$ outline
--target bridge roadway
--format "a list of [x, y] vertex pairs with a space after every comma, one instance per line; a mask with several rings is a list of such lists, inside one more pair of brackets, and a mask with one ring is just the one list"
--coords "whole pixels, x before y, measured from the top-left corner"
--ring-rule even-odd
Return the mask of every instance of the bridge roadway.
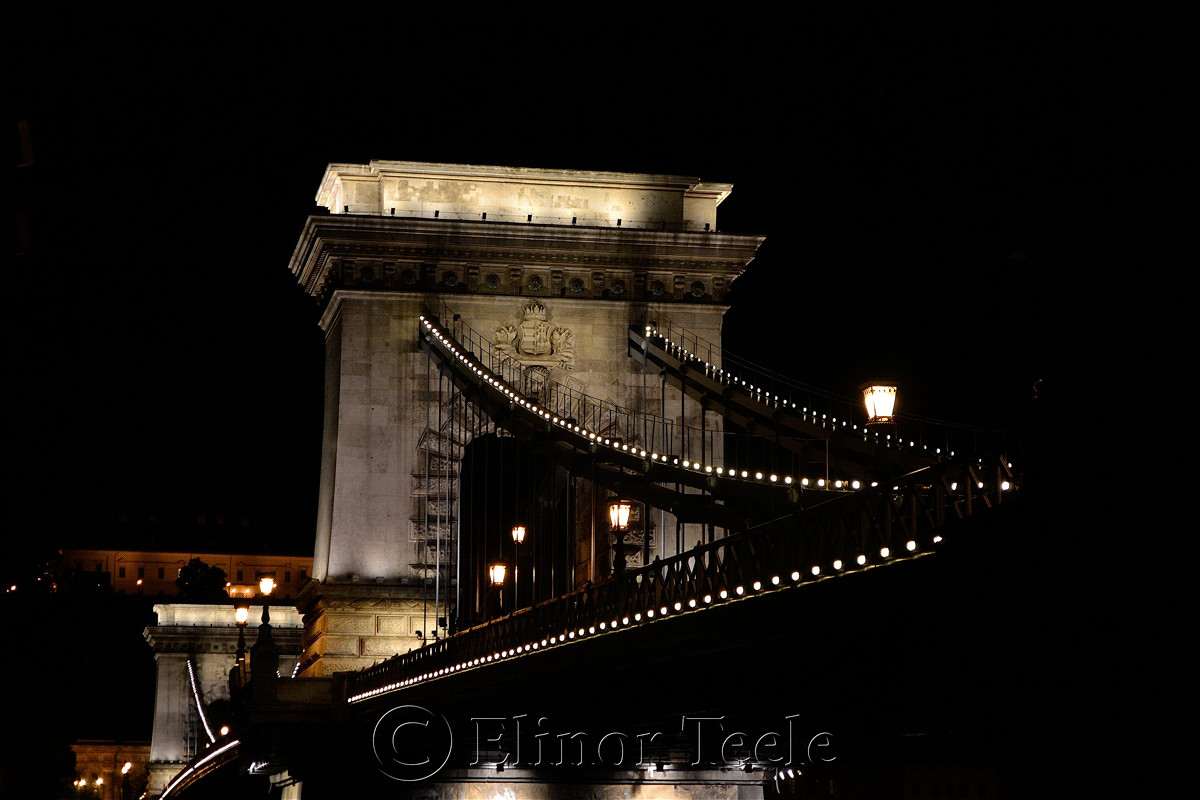
[[[370, 672], [338, 676], [332, 704], [318, 714], [274, 711], [260, 716], [258, 742], [242, 759], [264, 758], [262, 742], [269, 739], [274, 770], [285, 764], [291, 776], [305, 781], [305, 796], [331, 796], [348, 788], [389, 792], [389, 796], [452, 796], [467, 782], [556, 797], [583, 796], [613, 784], [703, 786], [693, 796], [753, 796], [789, 767], [800, 772], [806, 790], [828, 794], [823, 780], [850, 781], [900, 755], [913, 733], [991, 730], [1009, 699], [1006, 655], [1019, 641], [1029, 610], [1023, 600], [1029, 568], [1022, 549], [1005, 540], [1022, 513], [1019, 502], [945, 525], [943, 546], [930, 554], [723, 602], [500, 659], [350, 701]], [[430, 779], [413, 785], [387, 777], [427, 758], [438, 771]]]

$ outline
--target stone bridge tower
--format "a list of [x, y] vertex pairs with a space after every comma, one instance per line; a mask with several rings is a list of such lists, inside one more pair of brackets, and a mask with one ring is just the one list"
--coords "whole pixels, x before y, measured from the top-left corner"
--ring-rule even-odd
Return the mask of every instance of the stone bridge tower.
[[[458, 466], [464, 443], [440, 414], [437, 376], [417, 344], [418, 316], [430, 309], [459, 315], [467, 325], [545, 379], [625, 408], [661, 415], [675, 423], [719, 431], [721, 419], [682, 398], [628, 354], [627, 327], [663, 317], [710, 342], [719, 342], [727, 289], [753, 257], [762, 237], [716, 233], [716, 211], [733, 187], [674, 176], [376, 161], [366, 164], [330, 164], [316, 198], [329, 212], [309, 217], [289, 267], [318, 304], [327, 344], [323, 453], [313, 578], [298, 602], [305, 619], [304, 676], [358, 669], [416, 646], [419, 621], [447, 615], [447, 609], [422, 610], [427, 584], [442, 576], [443, 607], [453, 572], [442, 573], [442, 558], [454, 559]], [[588, 542], [575, 541], [572, 552], [588, 551]], [[675, 526], [668, 516], [654, 511], [661, 524]], [[460, 421], [461, 431], [481, 427]]]
[[[209, 741], [218, 720], [207, 718], [209, 704], [229, 700], [229, 673], [235, 663], [239, 633], [232, 606], [225, 604], [155, 604], [156, 622], [145, 629], [144, 636], [153, 649], [156, 663], [155, 709], [150, 753], [148, 794], [153, 797], [162, 794], [167, 785]], [[279, 672], [290, 677], [296, 664], [301, 638], [301, 619], [293, 609], [275, 606], [271, 612], [275, 640], [281, 656]], [[252, 606], [252, 620], [246, 633], [248, 646], [254, 643], [261, 606]]]

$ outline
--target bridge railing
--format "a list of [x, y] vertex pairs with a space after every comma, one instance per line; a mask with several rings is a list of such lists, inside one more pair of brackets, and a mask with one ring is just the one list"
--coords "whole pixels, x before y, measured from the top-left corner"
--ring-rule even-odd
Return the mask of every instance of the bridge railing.
[[[662, 313], [649, 312], [636, 323], [663, 338], [669, 349], [710, 366], [710, 375], [726, 384], [739, 387], [760, 401], [772, 407], [792, 408], [822, 419], [840, 420], [847, 424], [865, 417], [862, 400], [843, 396], [805, 384], [733, 353], [691, 332]], [[927, 446], [942, 453], [972, 453], [1012, 438], [1011, 434], [978, 426], [971, 426], [898, 411], [896, 415], [895, 438], [922, 447]]]
[[352, 703], [460, 671], [636, 626], [716, 605], [916, 558], [937, 551], [948, 524], [1001, 504], [1012, 490], [1015, 481], [1005, 453], [971, 462], [945, 462], [910, 474], [894, 482], [833, 499], [807, 510], [615, 576], [599, 584], [521, 610], [348, 676], [347, 699]]

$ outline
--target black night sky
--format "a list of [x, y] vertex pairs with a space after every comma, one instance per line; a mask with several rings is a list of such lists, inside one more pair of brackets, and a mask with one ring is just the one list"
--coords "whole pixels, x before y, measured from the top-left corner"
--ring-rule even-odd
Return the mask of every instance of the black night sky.
[[[186, 520], [200, 513], [252, 518], [252, 548], [311, 553], [319, 466], [323, 347], [314, 304], [286, 268], [327, 163], [385, 159], [676, 174], [735, 184], [718, 215], [722, 231], [766, 235], [758, 257], [733, 287], [725, 343], [803, 381], [848, 395], [873, 372], [901, 376], [909, 412], [1020, 431], [1038, 377], [1059, 389], [1069, 382], [1090, 290], [1080, 287], [1081, 261], [1102, 249], [1111, 205], [1138, 177], [1127, 120], [1151, 100], [1125, 71], [1139, 25], [1091, 8], [1057, 17], [965, 8], [742, 17], [736, 3], [691, 19], [636, 20], [617, 9], [596, 8], [596, 18], [562, 17], [560, 30], [500, 16], [466, 25], [451, 8], [390, 25], [372, 17], [326, 24], [244, 20], [100, 18], [29, 22], [24, 43], [8, 61], [17, 117], [30, 125], [33, 163], [17, 169], [18, 205], [28, 209], [32, 246], [8, 267], [10, 394], [16, 401], [8, 419], [11, 574], [43, 547], [122, 545], [112, 523], [120, 513]], [[203, 548], [206, 535], [184, 525], [155, 540], [164, 549]]]
[[929, 19], [865, 16], [797, 25], [795, 39], [735, 25], [724, 36], [666, 46], [658, 28], [624, 30], [621, 47], [574, 49], [569, 58], [468, 33], [470, 58], [429, 46], [404, 53], [413, 68], [388, 70], [360, 43], [311, 47], [282, 33], [266, 44], [261, 30], [150, 47], [85, 26], [63, 29], [17, 67], [33, 144], [34, 250], [14, 279], [22, 334], [13, 347], [26, 423], [14, 432], [27, 459], [17, 495], [47, 502], [27, 522], [58, 532], [67, 512], [79, 526], [116, 511], [253, 516], [274, 546], [307, 548], [315, 506], [322, 350], [312, 304], [285, 269], [326, 163], [380, 158], [693, 175], [736, 185], [720, 212], [721, 230], [767, 235], [759, 256], [734, 288], [726, 341], [807, 382], [849, 395], [867, 375], [881, 371], [903, 376], [908, 410], [961, 421], [1013, 428], [1034, 380], [1052, 370], [1070, 310], [1068, 268], [1060, 251], [1086, 220], [1101, 162], [1110, 174], [1119, 142], [1092, 135], [1118, 112], [1106, 101], [1118, 76], [1088, 45], [1085, 31], [1031, 30], [1011, 19]]

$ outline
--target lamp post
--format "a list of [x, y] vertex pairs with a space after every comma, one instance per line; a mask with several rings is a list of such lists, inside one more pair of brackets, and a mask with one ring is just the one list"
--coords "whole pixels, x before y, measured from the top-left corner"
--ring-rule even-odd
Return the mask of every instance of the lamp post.
[[245, 660], [246, 650], [245, 630], [249, 615], [249, 604], [247, 600], [236, 603], [235, 612], [235, 618], [238, 629], [238, 641], [234, 668], [230, 673], [231, 689], [231, 694], [239, 690], [245, 681], [246, 664]]
[[512, 538], [514, 542], [514, 610], [519, 609], [519, 577], [520, 545], [522, 544], [526, 534], [526, 528], [522, 525], [515, 525], [512, 529]]
[[629, 528], [629, 522], [631, 514], [632, 504], [629, 500], [618, 498], [609, 503], [609, 513], [610, 529], [613, 534], [614, 559], [613, 566], [613, 572], [614, 576], [623, 572], [626, 566], [626, 561], [624, 555], [624, 537]]
[[259, 588], [264, 598], [264, 606], [257, 639], [251, 649], [253, 688], [255, 702], [274, 699], [278, 675], [279, 654], [273, 639], [269, 613], [269, 596], [275, 587], [274, 573], [268, 572], [260, 574]]
[[490, 617], [499, 616], [498, 612], [502, 610], [502, 599], [501, 592], [506, 578], [507, 566], [502, 562], [494, 562], [488, 566], [488, 573], [491, 587], [492, 587], [491, 595], [495, 597], [495, 607]]
[[887, 456], [887, 437], [878, 436], [880, 430], [891, 430], [895, 423], [895, 410], [897, 395], [897, 387], [894, 383], [880, 381], [864, 384], [861, 388], [864, 395], [864, 401], [868, 418], [865, 428], [877, 432], [876, 450], [876, 459], [873, 471], [875, 477], [883, 479], [892, 474], [893, 468]]

